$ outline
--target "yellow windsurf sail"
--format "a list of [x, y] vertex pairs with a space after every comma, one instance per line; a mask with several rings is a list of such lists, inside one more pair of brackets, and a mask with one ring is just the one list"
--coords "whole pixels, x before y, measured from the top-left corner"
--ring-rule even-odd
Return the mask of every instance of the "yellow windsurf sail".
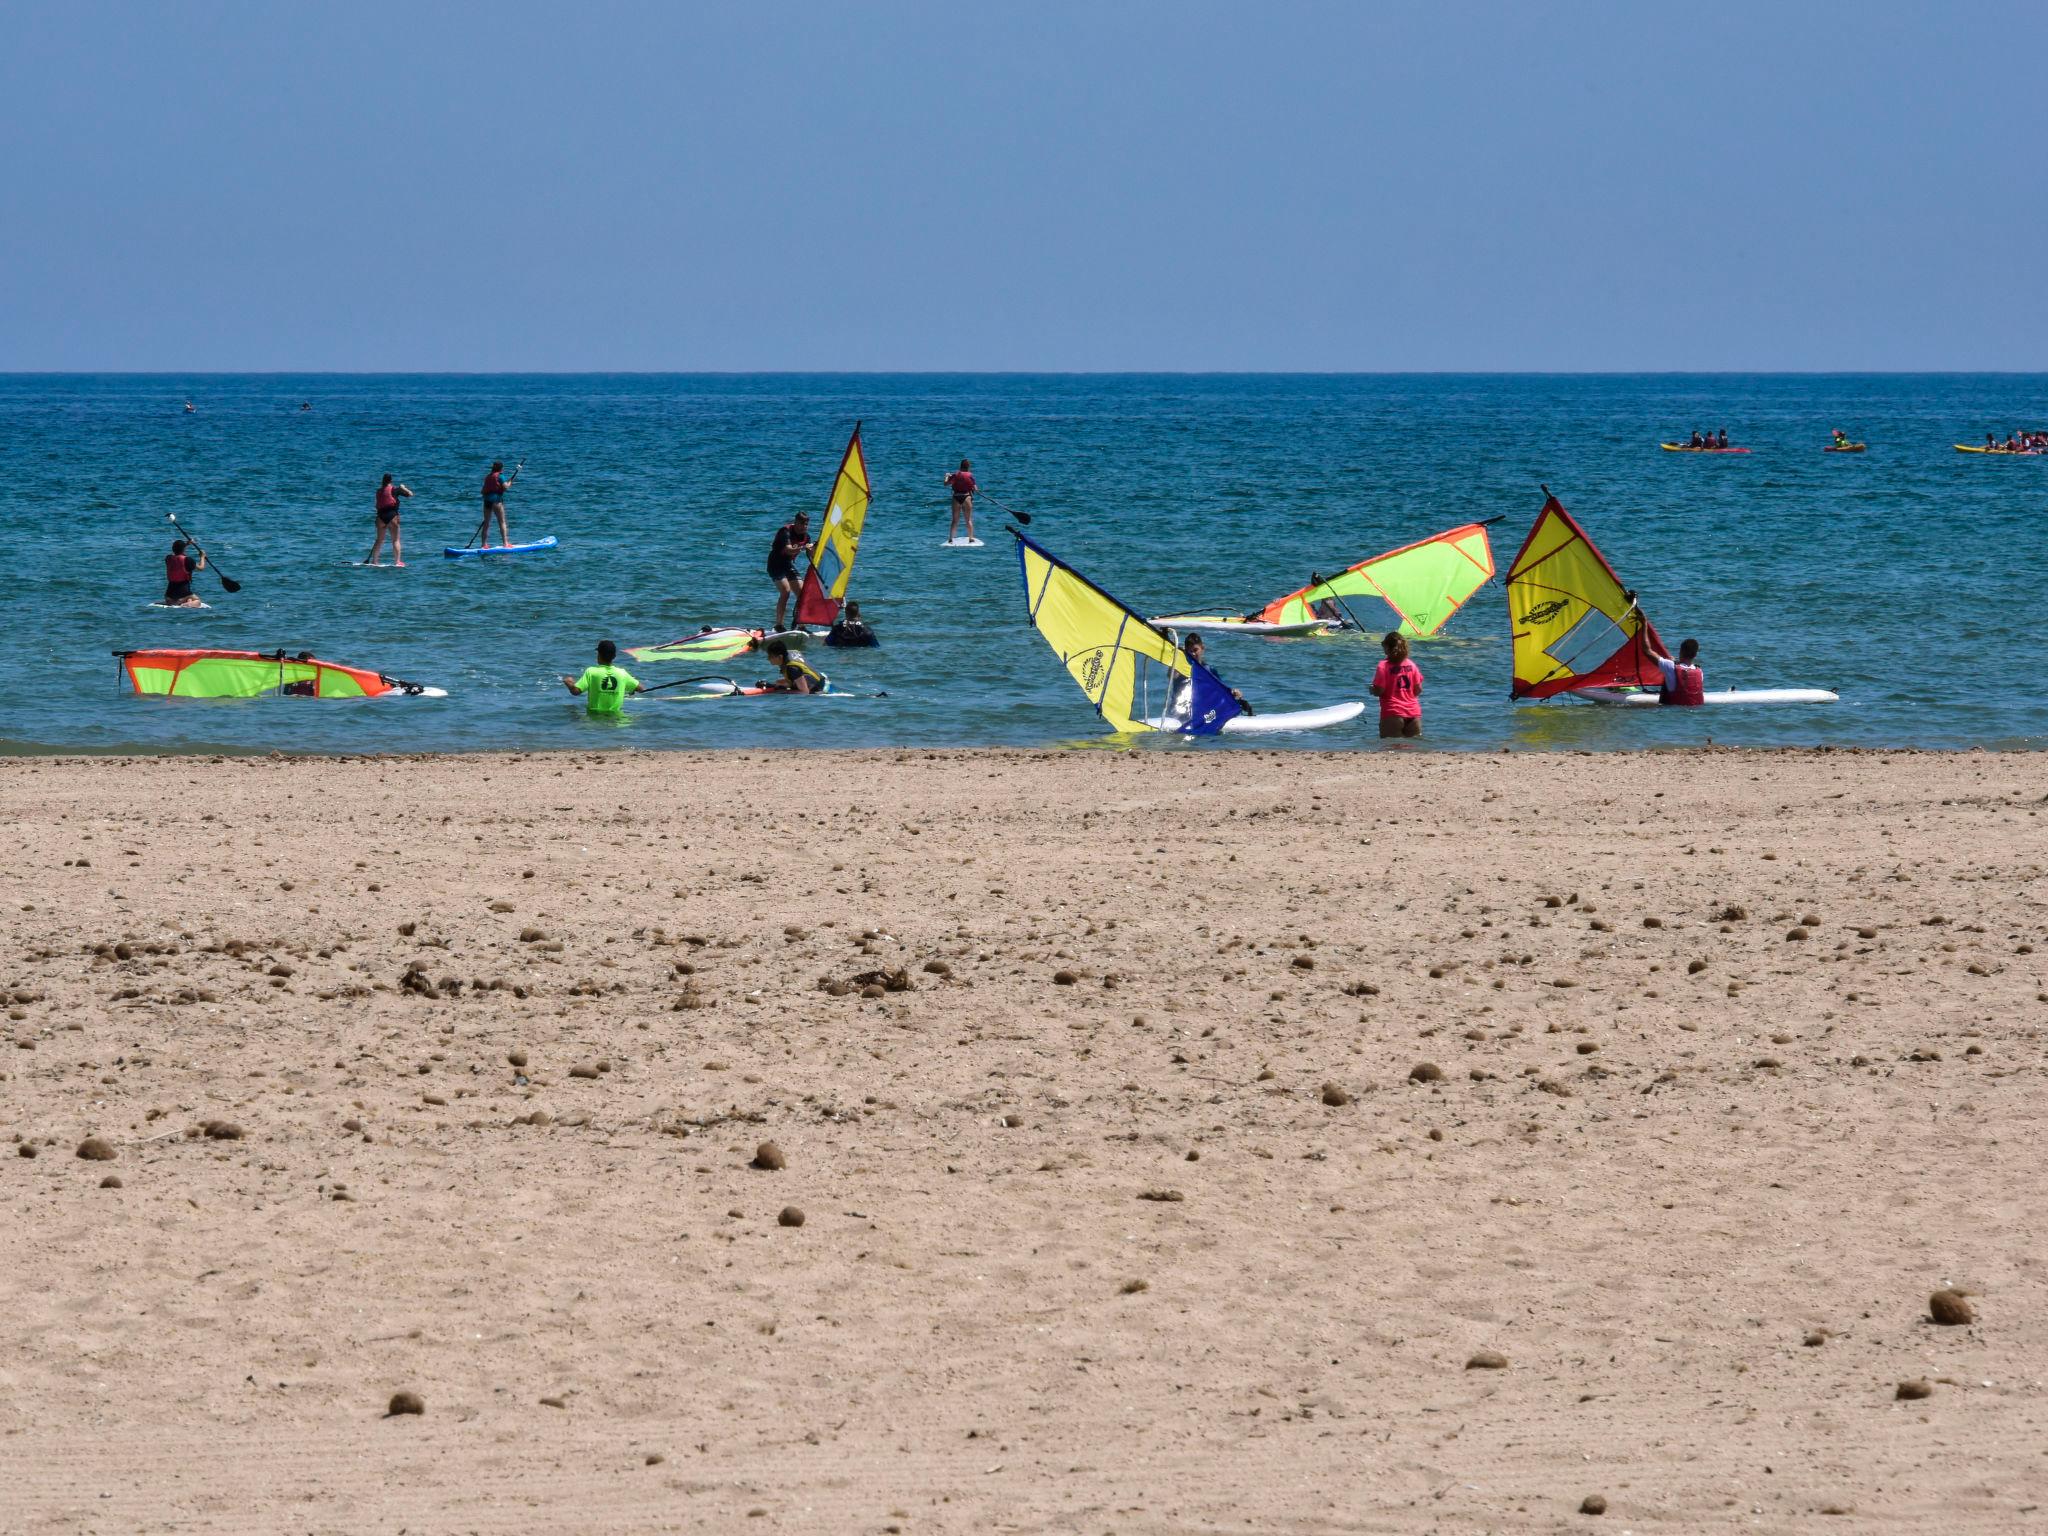
[[1191, 662], [1167, 636], [1029, 538], [1012, 530], [1018, 545], [1029, 620], [1054, 651], [1103, 719], [1116, 731], [1175, 730], [1194, 735], [1213, 734], [1241, 710], [1223, 684], [1206, 668]]
[[1475, 592], [1494, 576], [1496, 566], [1484, 522], [1449, 529], [1417, 542], [1364, 560], [1327, 579], [1321, 579], [1270, 604], [1256, 616], [1264, 622], [1293, 624], [1338, 615], [1346, 598], [1379, 598], [1398, 614], [1400, 631], [1415, 638], [1435, 635]]
[[836, 621], [848, 587], [870, 499], [870, 484], [862, 446], [860, 424], [856, 422], [836, 477], [820, 532], [811, 551], [809, 567], [800, 588], [795, 617], [796, 624], [829, 626]]
[[1663, 678], [1654, 657], [1665, 653], [1663, 644], [1630, 592], [1570, 514], [1547, 491], [1544, 507], [1507, 572], [1506, 584], [1513, 644], [1512, 698], [1543, 698], [1577, 687], [1660, 686]]

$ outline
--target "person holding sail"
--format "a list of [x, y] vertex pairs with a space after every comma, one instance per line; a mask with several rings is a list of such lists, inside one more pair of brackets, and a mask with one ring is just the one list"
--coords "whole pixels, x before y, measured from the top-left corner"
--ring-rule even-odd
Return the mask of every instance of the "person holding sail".
[[1687, 638], [1682, 642], [1676, 659], [1664, 654], [1653, 653], [1663, 678], [1658, 700], [1662, 705], [1689, 707], [1705, 704], [1704, 674], [1697, 662], [1700, 646], [1695, 638]]
[[[1203, 635], [1198, 631], [1188, 634], [1182, 645], [1183, 653], [1192, 665], [1206, 667], [1206, 647]], [[1190, 706], [1192, 675], [1176, 679], [1172, 708], [1174, 714], [1183, 714]], [[1256, 713], [1251, 705], [1239, 691], [1224, 685], [1232, 699], [1247, 717]]]

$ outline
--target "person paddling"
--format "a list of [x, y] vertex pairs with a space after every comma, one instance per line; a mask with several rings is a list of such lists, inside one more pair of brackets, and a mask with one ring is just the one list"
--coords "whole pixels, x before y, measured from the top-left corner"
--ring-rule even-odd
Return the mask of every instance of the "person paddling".
[[1663, 680], [1658, 699], [1661, 705], [1691, 707], [1705, 704], [1704, 675], [1696, 660], [1700, 649], [1697, 639], [1687, 638], [1682, 642], [1676, 661], [1666, 655], [1655, 656]]
[[878, 646], [879, 641], [873, 630], [862, 620], [858, 601], [849, 601], [825, 637], [825, 644], [832, 647], [849, 648]]
[[385, 473], [374, 498], [375, 530], [372, 549], [363, 564], [377, 566], [382, 545], [388, 536], [393, 552], [393, 564], [397, 567], [404, 567], [400, 535], [400, 498], [410, 498], [413, 494], [405, 484], [395, 482], [393, 474]]
[[1688, 446], [1693, 449], [1698, 450], [1709, 446], [1698, 429], [1693, 429]]
[[1720, 450], [1727, 450], [1730, 445], [1727, 431], [1725, 427], [1718, 430], [1718, 439], [1715, 445]]
[[183, 537], [175, 539], [165, 560], [166, 580], [163, 607], [204, 607], [204, 603], [195, 595], [192, 584], [195, 574], [206, 567], [206, 556], [202, 549], [195, 558], [187, 554], [188, 542]]
[[957, 470], [945, 476], [942, 482], [951, 490], [951, 520], [949, 524], [948, 542], [953, 542], [963, 521], [965, 526], [965, 538], [970, 541], [976, 538], [974, 527], [974, 498], [978, 489], [969, 459], [962, 458]]
[[767, 659], [778, 668], [778, 677], [760, 685], [768, 691], [807, 695], [824, 693], [828, 687], [828, 679], [790, 651], [784, 641], [775, 639], [767, 642], [765, 652]]
[[561, 681], [571, 693], [584, 697], [589, 716], [616, 716], [621, 713], [624, 701], [630, 695], [642, 691], [642, 686], [636, 678], [614, 664], [617, 653], [616, 643], [608, 639], [599, 642], [597, 649], [597, 664], [588, 668], [576, 679], [563, 674]]
[[1418, 738], [1422, 735], [1420, 696], [1423, 686], [1423, 677], [1417, 664], [1411, 659], [1408, 638], [1397, 630], [1385, 635], [1382, 642], [1384, 658], [1377, 666], [1369, 691], [1380, 700], [1379, 733], [1381, 738]]
[[501, 543], [509, 548], [510, 542], [505, 507], [506, 494], [517, 472], [509, 480], [503, 473], [503, 461], [494, 461], [482, 484], [483, 519], [480, 530], [483, 548], [490, 548], [489, 526], [494, 518], [497, 524]]
[[779, 527], [772, 541], [766, 568], [778, 591], [774, 629], [781, 632], [785, 626], [785, 612], [791, 599], [799, 592], [799, 579], [796, 566], [797, 555], [808, 551], [810, 543], [808, 513], [799, 512], [791, 521]]

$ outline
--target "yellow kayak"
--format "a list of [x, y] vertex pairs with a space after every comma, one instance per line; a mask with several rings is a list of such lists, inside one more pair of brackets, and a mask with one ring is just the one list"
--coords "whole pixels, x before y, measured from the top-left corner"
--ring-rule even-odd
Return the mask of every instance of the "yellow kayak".
[[2041, 456], [2041, 449], [2011, 449], [2000, 447], [1977, 446], [1956, 444], [1955, 449], [1961, 453], [2007, 456]]
[[1660, 443], [1659, 447], [1665, 451], [1678, 452], [1732, 454], [1748, 454], [1751, 450], [1747, 447], [1740, 446], [1720, 447], [1693, 447], [1689, 444], [1669, 443]]

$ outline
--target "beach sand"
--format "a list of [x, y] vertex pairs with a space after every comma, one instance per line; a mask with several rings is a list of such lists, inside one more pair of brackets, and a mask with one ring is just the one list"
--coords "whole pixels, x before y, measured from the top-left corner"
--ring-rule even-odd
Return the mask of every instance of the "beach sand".
[[[2048, 1299], [2040, 1247], [2048, 925], [2041, 755], [900, 753], [3, 762], [6, 1030], [0, 1057], [0, 1527], [10, 1532], [909, 1531], [2013, 1530], [2041, 1520]], [[1968, 1290], [1972, 1324], [1930, 1322], [1930, 1292]]]

